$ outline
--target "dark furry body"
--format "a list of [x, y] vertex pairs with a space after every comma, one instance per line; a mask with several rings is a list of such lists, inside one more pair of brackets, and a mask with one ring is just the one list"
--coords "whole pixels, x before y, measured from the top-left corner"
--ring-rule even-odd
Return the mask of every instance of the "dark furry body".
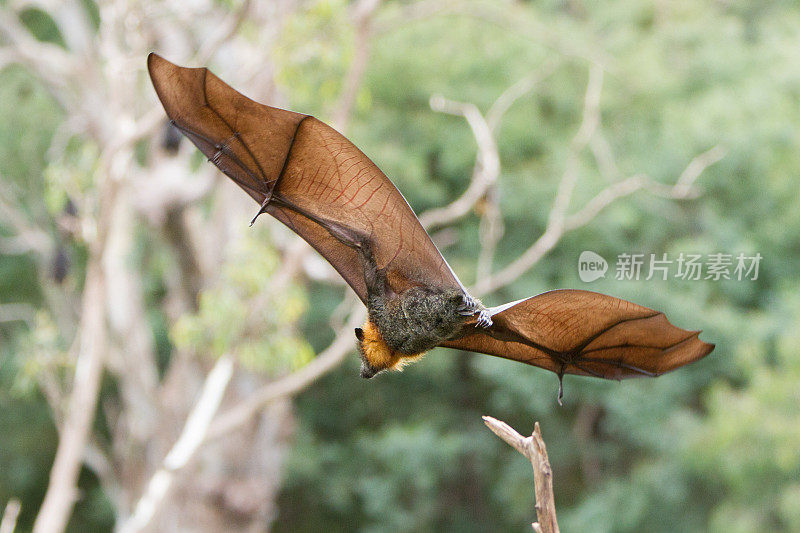
[[417, 287], [406, 290], [402, 294], [389, 296], [369, 293], [368, 307], [370, 320], [378, 327], [386, 343], [391, 349], [409, 355], [427, 351], [445, 341], [457, 336], [466, 320], [463, 311], [467, 308], [464, 293], [458, 289], [439, 290], [425, 287]]
[[[270, 200], [305, 216], [323, 226], [336, 239], [357, 251], [362, 264], [367, 290], [367, 303], [369, 319], [378, 330], [383, 341], [390, 350], [403, 355], [416, 356], [448, 340], [458, 338], [469, 316], [479, 315], [478, 324], [484, 327], [491, 326], [491, 321], [485, 307], [477, 300], [468, 295], [462, 287], [443, 288], [428, 286], [416, 286], [399, 293], [394, 292], [388, 282], [385, 268], [379, 268], [375, 259], [370, 238], [350, 229], [312, 215], [278, 197], [273, 196], [264, 201], [264, 206]], [[386, 368], [375, 368], [365, 355], [364, 346], [360, 344], [362, 359], [362, 377], [370, 378]], [[363, 343], [363, 330], [357, 328], [356, 333], [359, 343]]]

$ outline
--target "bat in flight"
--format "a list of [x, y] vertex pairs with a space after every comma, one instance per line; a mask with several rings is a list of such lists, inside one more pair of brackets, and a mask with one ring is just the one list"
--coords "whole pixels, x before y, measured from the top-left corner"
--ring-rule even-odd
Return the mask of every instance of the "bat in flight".
[[438, 346], [489, 354], [544, 368], [558, 374], [560, 404], [563, 375], [572, 374], [617, 380], [639, 376], [656, 376], [705, 357], [715, 346], [699, 340], [699, 331], [687, 331], [672, 325], [661, 312], [606, 295], [580, 290], [556, 290], [496, 307], [486, 307], [468, 293], [419, 222], [401, 193], [369, 158], [337, 131], [311, 116], [262, 105], [237, 92], [205, 68], [181, 68], [155, 54], [149, 54], [148, 69], [156, 91], [173, 125], [194, 143], [210, 161], [261, 205], [254, 219], [267, 212], [301, 236], [334, 267], [368, 308], [366, 325], [355, 330], [361, 357], [361, 377], [370, 378], [383, 370], [398, 369]]

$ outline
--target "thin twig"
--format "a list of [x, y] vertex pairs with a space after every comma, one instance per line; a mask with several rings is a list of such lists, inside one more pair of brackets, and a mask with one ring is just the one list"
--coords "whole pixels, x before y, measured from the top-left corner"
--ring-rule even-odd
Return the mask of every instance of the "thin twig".
[[535, 423], [533, 434], [529, 437], [524, 437], [504, 422], [500, 421], [489, 416], [483, 416], [484, 423], [499, 437], [514, 448], [531, 462], [534, 471], [535, 499], [535, 505], [538, 521], [532, 524], [533, 530], [545, 533], [559, 533], [559, 528], [557, 521], [552, 480], [552, 472], [545, 445], [538, 422]]
[[497, 128], [506, 112], [510, 109], [517, 100], [530, 92], [543, 81], [549, 77], [556, 69], [560, 63], [560, 59], [550, 58], [538, 68], [509, 87], [497, 98], [490, 108], [486, 115], [486, 122], [493, 133]]

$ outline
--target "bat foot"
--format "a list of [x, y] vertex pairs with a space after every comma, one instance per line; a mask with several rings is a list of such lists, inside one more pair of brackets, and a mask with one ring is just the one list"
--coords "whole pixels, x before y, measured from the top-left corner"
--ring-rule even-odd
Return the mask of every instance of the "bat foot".
[[471, 316], [475, 314], [483, 306], [480, 302], [468, 294], [464, 293], [460, 294], [461, 298], [461, 305], [457, 308], [460, 315], [467, 316]]
[[477, 321], [475, 327], [489, 328], [493, 324], [490, 314], [480, 301], [467, 294], [462, 294], [462, 304], [456, 311], [462, 316], [473, 316], [478, 314]]
[[479, 312], [477, 321], [475, 327], [481, 327], [485, 329], [492, 326], [493, 322], [489, 313], [487, 309], [483, 309]]

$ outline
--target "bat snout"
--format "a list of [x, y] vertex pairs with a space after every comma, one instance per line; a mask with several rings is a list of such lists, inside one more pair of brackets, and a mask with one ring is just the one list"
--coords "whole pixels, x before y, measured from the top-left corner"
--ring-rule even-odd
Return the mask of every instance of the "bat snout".
[[360, 372], [360, 377], [365, 379], [369, 379], [375, 376], [379, 371], [367, 363], [362, 361]]

